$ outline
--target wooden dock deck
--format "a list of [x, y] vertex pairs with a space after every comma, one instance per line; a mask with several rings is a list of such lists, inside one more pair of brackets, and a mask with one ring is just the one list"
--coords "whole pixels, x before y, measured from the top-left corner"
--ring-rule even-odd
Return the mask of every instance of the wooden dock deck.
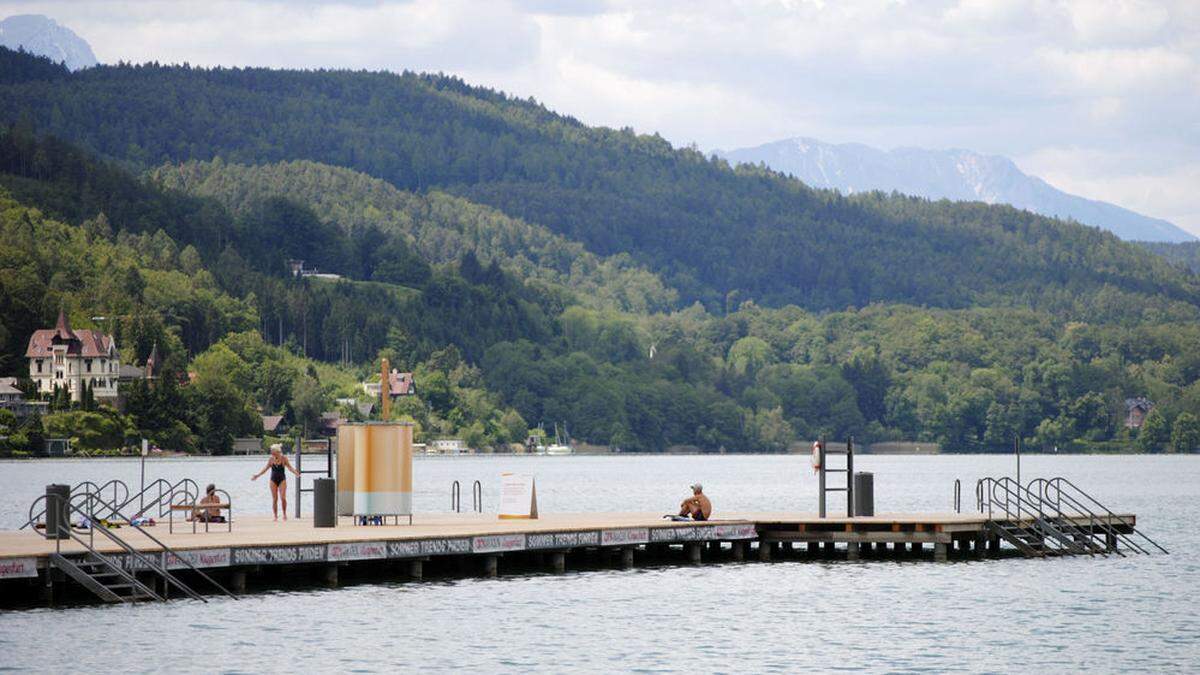
[[[314, 528], [311, 519], [273, 522], [270, 517], [238, 515], [230, 532], [224, 524], [211, 524], [209, 532], [192, 533], [190, 523], [176, 523], [172, 534], [163, 521], [148, 530], [178, 554], [170, 557], [157, 544], [128, 526], [114, 532], [141, 553], [161, 556], [168, 569], [179, 570], [187, 566], [179, 557], [225, 581], [237, 591], [245, 590], [248, 575], [261, 574], [265, 565], [317, 569], [322, 582], [337, 584], [339, 568], [352, 576], [356, 566], [395, 562], [401, 576], [421, 578], [426, 564], [436, 567], [453, 557], [462, 571], [465, 559], [478, 558], [476, 574], [495, 577], [503, 569], [564, 571], [570, 558], [618, 559], [621, 566], [633, 567], [636, 555], [649, 562], [656, 560], [684, 562], [763, 560], [792, 557], [832, 557], [851, 560], [876, 557], [943, 560], [1001, 555], [1001, 543], [988, 529], [988, 518], [984, 514], [932, 513], [881, 514], [873, 516], [821, 518], [811, 513], [747, 513], [720, 514], [720, 519], [704, 522], [673, 522], [656, 513], [610, 513], [544, 514], [536, 520], [502, 520], [483, 514], [417, 514], [412, 525], [359, 526], [342, 517], [335, 528]], [[52, 575], [51, 555], [57, 551], [68, 557], [87, 552], [70, 538], [59, 542], [28, 530], [0, 532], [0, 596], [14, 596], [3, 589], [19, 586], [48, 588], [63, 580]], [[136, 569], [137, 563], [116, 544], [96, 534], [94, 548]], [[1122, 514], [1106, 519], [1105, 526], [1125, 531], [1136, 525], [1135, 515]], [[1075, 524], [1082, 529], [1094, 528], [1097, 523], [1081, 516]]]

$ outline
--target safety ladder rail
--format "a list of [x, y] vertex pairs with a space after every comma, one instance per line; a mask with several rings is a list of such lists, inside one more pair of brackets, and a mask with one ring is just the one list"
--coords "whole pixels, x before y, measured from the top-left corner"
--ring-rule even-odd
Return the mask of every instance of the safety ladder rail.
[[[113, 503], [119, 502], [123, 498], [117, 496], [119, 487], [128, 497], [129, 490], [127, 484], [119, 479], [112, 479], [102, 485], [98, 485], [92, 481], [88, 480], [82, 481], [71, 487], [71, 496], [73, 500], [80, 496], [86, 497], [92, 494], [103, 494], [104, 489], [113, 488]], [[30, 507], [28, 520], [19, 529], [24, 529], [32, 525], [36, 528], [37, 523], [42, 522], [45, 516], [45, 510], [44, 505], [41, 511], [35, 514], [34, 512], [38, 504], [44, 501], [44, 498], [35, 500]], [[90, 486], [90, 490], [86, 489]]]
[[295, 447], [296, 457], [296, 470], [299, 475], [296, 480], [295, 499], [295, 518], [301, 518], [302, 494], [307, 493], [314, 493], [315, 487], [303, 488], [303, 475], [308, 474], [321, 474], [327, 478], [334, 478], [333, 440], [323, 439], [326, 445], [325, 455], [327, 460], [325, 468], [321, 469], [303, 469], [303, 441], [298, 439]]
[[[1048, 507], [1052, 507], [1058, 518], [1062, 521], [1074, 522], [1083, 518], [1087, 519], [1088, 530], [1082, 534], [1094, 542], [1098, 529], [1108, 536], [1126, 539], [1119, 532], [1095, 513], [1069, 497], [1065, 500], [1061, 497], [1051, 500], [1049, 496], [1048, 480], [1043, 478], [1035, 478], [1028, 483], [1027, 489], [1039, 495]], [[1124, 552], [1109, 544], [1106, 537], [1104, 548], [1105, 552], [1113, 552], [1125, 558]], [[1137, 553], [1148, 553], [1142, 547], [1129, 540], [1130, 549]], [[1066, 513], [1062, 508], [1064, 500], [1068, 507], [1076, 509], [1073, 513]]]
[[[829, 450], [823, 437], [818, 442], [819, 517], [823, 518], [827, 517], [827, 492], [845, 492], [847, 496], [847, 517], [854, 517], [853, 476], [853, 461], [854, 455], [853, 436], [846, 441], [845, 450]], [[826, 473], [844, 473], [846, 477], [845, 487], [827, 487]], [[832, 454], [836, 455], [841, 454], [846, 456], [846, 464], [844, 468], [838, 469], [830, 469], [826, 467], [827, 457]]]
[[[1150, 552], [1126, 534], [1111, 525], [1114, 521], [1129, 529], [1130, 533], [1135, 534], [1165, 554], [1170, 554], [1167, 550], [1123, 518], [1113, 512], [1089, 494], [1064, 477], [1059, 476], [1049, 479], [1036, 479], [1029, 484], [1038, 484], [1042, 493], [1049, 500], [1052, 494], [1054, 503], [1061, 504], [1064, 500], [1072, 508], [1079, 509], [1082, 515], [1087, 515], [1095, 522], [1100, 523], [1105, 533], [1125, 542], [1136, 553], [1149, 554]], [[1085, 499], [1103, 512], [1103, 518], [1084, 503], [1078, 497]], [[1073, 492], [1064, 492], [1063, 487], [1064, 483]]]
[[477, 513], [482, 513], [483, 506], [482, 493], [482, 486], [481, 481], [475, 480], [472, 486], [473, 510]]
[[1054, 505], [1047, 502], [1042, 495], [1012, 479], [1002, 478], [1003, 485], [1015, 491], [1034, 506], [1044, 527], [1049, 527], [1051, 535], [1073, 552], [1105, 555], [1111, 551], [1106, 547], [1096, 543], [1092, 530], [1085, 530], [1076, 523], [1072, 515], [1064, 513]]
[[[199, 488], [197, 483], [188, 477], [173, 483], [163, 478], [159, 478], [146, 485], [141, 491], [131, 496], [124, 502], [116, 506], [117, 513], [124, 513], [127, 509], [132, 508], [136, 499], [141, 504], [133, 514], [132, 518], [140, 518], [157, 506], [160, 519], [168, 513], [176, 495], [182, 495], [184, 499], [183, 503], [195, 503], [199, 498]], [[157, 495], [148, 502], [144, 500], [157, 488]]]
[[[453, 480], [451, 487], [451, 511], [458, 513], [462, 513], [462, 504], [461, 485], [458, 480]], [[476, 513], [482, 513], [483, 504], [482, 495], [482, 486], [481, 481], [475, 480], [472, 485], [472, 510]]]
[[[132, 563], [129, 570], [111, 558], [99, 552], [95, 546], [95, 532], [98, 530], [127, 554], [131, 562], [135, 560], [143, 567], [155, 573], [193, 599], [205, 600], [188, 587], [167, 572], [164, 566], [155, 564], [152, 558], [142, 553], [107, 528], [92, 521], [87, 524], [88, 537], [85, 541], [71, 522], [71, 513], [90, 519], [92, 515], [66, 500], [60, 513], [63, 521], [57, 525], [57, 530], [65, 533], [74, 541], [83, 547], [87, 553], [117, 574], [132, 587], [154, 599], [162, 601], [166, 599], [136, 579]], [[62, 537], [56, 537], [55, 562], [65, 561], [75, 568], [63, 567], [73, 577], [80, 574], [92, 579], [94, 583], [103, 587], [94, 577], [81, 569], [75, 562], [68, 559], [62, 553]], [[62, 498], [56, 495], [50, 495], [57, 500]]]
[[457, 513], [461, 513], [461, 486], [459, 480], [453, 480], [451, 487], [451, 511]]
[[[1053, 523], [1046, 517], [1042, 500], [1009, 477], [989, 478], [981, 479], [980, 484], [987, 485], [987, 500], [989, 521], [996, 523], [997, 530], [1013, 530], [1032, 536], [1038, 540], [1042, 553], [1086, 553], [1090, 555], [1106, 552], [1103, 548], [1095, 546], [1090, 537], [1083, 541], [1084, 532], [1068, 522], [1068, 529], [1075, 529], [1078, 536], [1068, 535], [1061, 526]], [[993, 517], [993, 504], [1003, 510], [1008, 524], [999, 524]], [[1047, 546], [1050, 541], [1057, 543], [1057, 547]], [[1010, 543], [1017, 545], [1011, 538]], [[1027, 519], [1030, 525], [1024, 524]]]
[[[161, 549], [161, 553], [169, 555], [180, 562], [193, 571], [215, 588], [229, 597], [236, 599], [236, 595], [231, 592], [206, 573], [197, 567], [186, 557], [181, 555], [157, 537], [138, 524], [122, 515], [123, 519], [128, 521], [132, 528], [147, 538]], [[181, 590], [190, 597], [204, 601], [203, 597], [170, 574], [163, 559], [158, 566], [151, 568], [157, 573], [164, 577], [167, 581]], [[147, 557], [113, 533], [107, 527], [100, 526], [101, 531], [138, 558]], [[101, 498], [97, 497], [93, 501], [121, 515], [116, 506], [104, 502]], [[94, 532], [97, 528], [93, 522], [90, 530]]]

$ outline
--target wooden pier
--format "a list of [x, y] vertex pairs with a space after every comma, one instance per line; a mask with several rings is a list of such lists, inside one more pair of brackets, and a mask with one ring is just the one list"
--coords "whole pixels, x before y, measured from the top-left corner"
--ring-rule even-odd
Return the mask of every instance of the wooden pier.
[[[876, 558], [943, 561], [1019, 554], [1005, 545], [997, 527], [1024, 527], [1030, 522], [989, 519], [984, 514], [926, 513], [824, 518], [807, 513], [733, 513], [709, 522], [673, 522], [653, 513], [592, 513], [584, 514], [544, 514], [536, 520], [499, 520], [493, 515], [463, 514], [417, 515], [412, 525], [357, 526], [343, 517], [335, 528], [314, 528], [311, 519], [274, 522], [263, 516], [238, 516], [230, 532], [216, 524], [209, 533], [177, 530], [172, 535], [163, 524], [148, 528], [173, 554], [129, 526], [115, 530], [123, 541], [187, 581], [195, 574], [188, 562], [239, 593], [256, 586], [334, 585], [352, 579], [421, 578], [425, 576], [490, 576], [612, 567], [632, 567], [639, 564], [683, 564], [789, 559], [830, 559], [854, 561]], [[68, 560], [88, 552], [74, 540], [50, 540], [28, 529], [0, 533], [0, 608], [89, 596], [51, 562], [56, 552]], [[1072, 522], [1072, 533], [1097, 537], [1116, 549], [1115, 535], [1132, 532], [1137, 520], [1133, 514], [1115, 514], [1101, 519], [1080, 516]], [[95, 550], [138, 574], [139, 561], [99, 534], [94, 539]]]

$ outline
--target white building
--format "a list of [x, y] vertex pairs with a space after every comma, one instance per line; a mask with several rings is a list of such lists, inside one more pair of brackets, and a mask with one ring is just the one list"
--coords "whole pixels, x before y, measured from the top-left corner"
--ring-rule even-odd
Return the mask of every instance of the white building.
[[427, 454], [441, 454], [445, 455], [466, 454], [472, 453], [463, 440], [459, 439], [438, 439], [432, 441], [427, 450]]
[[29, 359], [29, 376], [36, 383], [39, 393], [50, 394], [57, 388], [67, 388], [73, 401], [80, 401], [82, 385], [85, 381], [92, 390], [95, 399], [116, 399], [118, 395], [119, 357], [113, 338], [99, 331], [87, 329], [74, 331], [70, 327], [64, 314], [61, 310], [55, 328], [36, 330], [30, 338], [26, 355]]

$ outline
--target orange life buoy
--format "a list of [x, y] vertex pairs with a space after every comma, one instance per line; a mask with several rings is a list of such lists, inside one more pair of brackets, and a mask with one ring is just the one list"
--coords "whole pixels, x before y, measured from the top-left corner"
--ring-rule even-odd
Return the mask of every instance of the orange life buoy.
[[812, 445], [812, 453], [811, 462], [814, 472], [818, 472], [821, 467], [821, 460], [820, 443], [815, 441]]

